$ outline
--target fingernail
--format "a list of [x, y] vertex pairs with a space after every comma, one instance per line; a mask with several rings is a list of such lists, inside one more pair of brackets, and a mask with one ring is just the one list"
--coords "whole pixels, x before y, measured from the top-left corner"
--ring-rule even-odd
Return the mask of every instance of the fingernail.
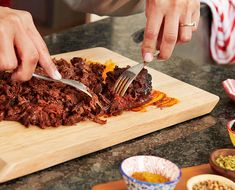
[[53, 78], [54, 76], [54, 79], [58, 80], [62, 79], [62, 77], [58, 70], [57, 69], [54, 73]]
[[146, 62], [150, 62], [153, 61], [153, 54], [151, 53], [145, 53], [144, 58], [145, 63]]

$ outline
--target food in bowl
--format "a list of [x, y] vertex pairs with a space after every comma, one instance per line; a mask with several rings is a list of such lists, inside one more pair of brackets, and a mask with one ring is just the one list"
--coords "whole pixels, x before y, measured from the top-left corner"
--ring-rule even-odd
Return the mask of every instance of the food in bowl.
[[220, 155], [215, 159], [215, 163], [219, 166], [225, 169], [226, 169], [230, 170], [235, 171], [235, 155]]
[[140, 181], [148, 182], [153, 183], [164, 183], [169, 181], [169, 179], [159, 174], [157, 174], [149, 172], [134, 172], [132, 175], [132, 177]]
[[206, 180], [204, 181], [199, 182], [195, 184], [194, 183], [192, 190], [235, 190], [231, 188], [233, 187], [230, 187], [219, 182], [220, 181], [212, 180]]
[[[89, 61], [80, 57], [75, 57], [69, 61], [63, 59], [53, 60], [64, 79], [70, 79], [79, 81], [88, 86], [93, 98], [86, 96], [83, 92], [79, 91], [72, 87], [56, 82], [50, 82], [35, 78], [23, 83], [11, 81], [11, 73], [7, 72], [0, 72], [0, 120], [17, 121], [21, 123], [27, 127], [31, 125], [35, 125], [42, 128], [51, 127], [57, 127], [61, 125], [69, 126], [85, 120], [90, 120], [100, 124], [105, 124], [106, 120], [102, 116], [112, 116], [119, 115], [124, 111], [140, 108], [140, 111], [145, 109], [141, 107], [147, 104], [154, 105], [159, 108], [172, 106], [178, 102], [177, 99], [169, 97], [164, 93], [157, 91], [153, 91], [152, 86], [152, 78], [147, 69], [143, 69], [132, 83], [123, 97], [118, 96], [113, 90], [114, 84], [118, 78], [128, 67], [121, 68], [109, 62], [105, 64]], [[45, 75], [44, 68], [37, 66], [35, 73]], [[102, 105], [102, 109], [99, 105], [98, 101]]]
[[231, 148], [224, 148], [220, 149], [216, 149], [210, 153], [209, 162], [211, 168], [214, 172], [219, 174], [230, 179], [234, 181], [235, 179], [235, 170], [232, 170], [234, 166], [235, 149]]
[[187, 182], [187, 189], [190, 190], [235, 190], [235, 183], [231, 180], [222, 176], [211, 174], [202, 174], [190, 178]]
[[[161, 189], [168, 190], [173, 190], [178, 182], [181, 176], [181, 171], [177, 165], [170, 161], [156, 156], [149, 156], [141, 155], [139, 156], [134, 156], [126, 159], [121, 163], [120, 170], [121, 173], [128, 189], [131, 190], [163, 190]], [[136, 172], [142, 176], [140, 177], [146, 177], [147, 175], [147, 180], [145, 179], [140, 178], [136, 179], [135, 176]], [[166, 181], [159, 182], [160, 177], [162, 181], [162, 176]], [[153, 180], [152, 177], [156, 177]]]

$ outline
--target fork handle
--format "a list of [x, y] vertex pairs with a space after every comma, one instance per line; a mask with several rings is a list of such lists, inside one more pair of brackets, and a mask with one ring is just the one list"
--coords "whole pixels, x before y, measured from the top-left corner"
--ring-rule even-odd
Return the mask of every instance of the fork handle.
[[153, 55], [153, 57], [157, 58], [160, 53], [160, 50], [156, 50], [156, 51]]
[[54, 82], [58, 82], [60, 80], [57, 80], [47, 77], [46, 76], [33, 73], [32, 76], [37, 78], [45, 80]]

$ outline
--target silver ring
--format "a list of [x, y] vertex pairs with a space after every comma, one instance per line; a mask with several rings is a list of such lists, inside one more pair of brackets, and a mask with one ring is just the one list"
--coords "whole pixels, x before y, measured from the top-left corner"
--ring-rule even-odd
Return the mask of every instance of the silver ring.
[[196, 27], [196, 22], [191, 22], [193, 23], [180, 24], [180, 27]]

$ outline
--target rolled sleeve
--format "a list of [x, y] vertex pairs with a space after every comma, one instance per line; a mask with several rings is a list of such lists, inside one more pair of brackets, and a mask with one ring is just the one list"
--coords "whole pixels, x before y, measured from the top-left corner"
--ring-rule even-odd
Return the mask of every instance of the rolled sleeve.
[[144, 11], [145, 7], [145, 0], [63, 0], [74, 10], [76, 10], [80, 12], [93, 13], [102, 16], [106, 15], [107, 16], [125, 16], [133, 14], [136, 14]]

